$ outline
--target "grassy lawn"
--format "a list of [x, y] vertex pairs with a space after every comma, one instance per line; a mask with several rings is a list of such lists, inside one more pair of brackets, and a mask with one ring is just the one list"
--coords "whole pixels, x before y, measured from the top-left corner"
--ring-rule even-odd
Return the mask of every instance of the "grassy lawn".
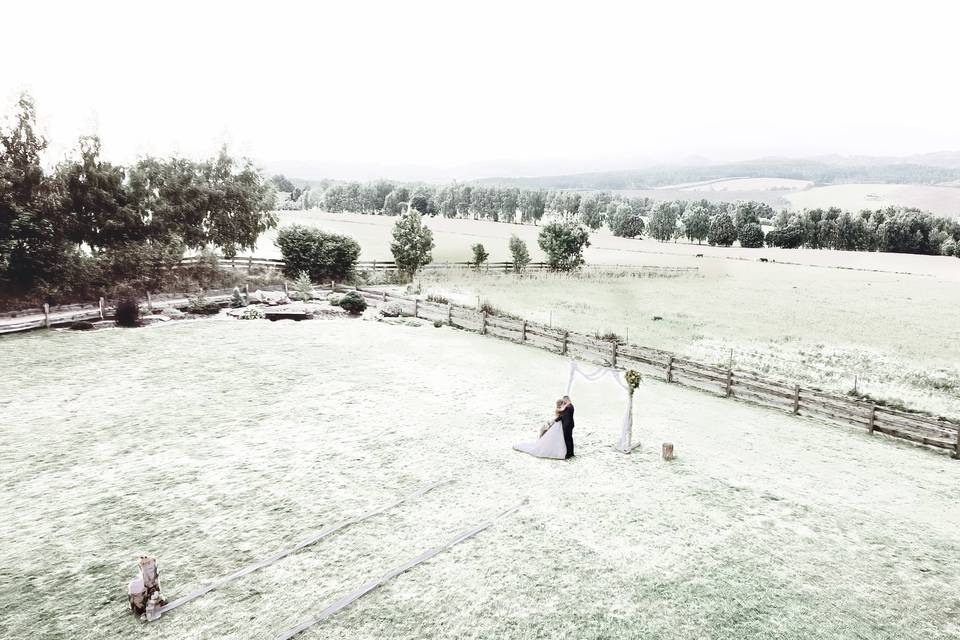
[[[361, 320], [268, 323], [215, 319], [86, 334], [43, 332], [2, 339], [8, 373], [0, 393], [0, 489], [0, 638], [272, 638], [371, 578], [527, 497], [528, 505], [476, 537], [399, 577], [305, 635], [326, 638], [823, 638], [960, 638], [957, 555], [960, 551], [960, 507], [955, 499], [960, 464], [941, 454], [653, 381], [643, 383], [636, 399], [640, 452], [629, 457], [615, 452], [621, 396], [614, 382], [576, 385], [578, 458], [571, 462], [543, 461], [510, 450], [513, 442], [529, 438], [566, 383], [566, 362], [552, 354], [447, 328], [394, 326]], [[455, 482], [347, 530], [143, 627], [126, 613], [125, 589], [140, 551], [157, 555], [167, 598], [175, 598], [333, 523], [390, 501], [424, 483], [450, 476]], [[674, 441], [678, 460], [660, 461], [659, 444]]]

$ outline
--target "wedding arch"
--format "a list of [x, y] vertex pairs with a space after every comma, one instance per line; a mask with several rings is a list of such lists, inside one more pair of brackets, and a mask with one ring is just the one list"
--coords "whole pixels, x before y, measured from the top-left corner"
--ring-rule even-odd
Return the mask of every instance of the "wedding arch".
[[[612, 377], [624, 391], [625, 401], [625, 411], [622, 421], [620, 437], [617, 448], [621, 453], [629, 453], [641, 443], [632, 444], [633, 411], [633, 396], [635, 388], [639, 381], [639, 376], [634, 372], [625, 372], [616, 368], [601, 366], [596, 367], [591, 370], [587, 370], [580, 366], [575, 360], [570, 359], [569, 374], [566, 395], [570, 395], [575, 378], [579, 376], [590, 382], [597, 381], [606, 377]], [[637, 377], [629, 379], [631, 373]]]

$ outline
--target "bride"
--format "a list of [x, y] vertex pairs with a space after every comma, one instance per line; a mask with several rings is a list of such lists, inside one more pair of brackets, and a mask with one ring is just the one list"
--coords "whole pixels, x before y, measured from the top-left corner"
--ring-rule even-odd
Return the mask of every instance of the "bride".
[[562, 459], [566, 458], [566, 448], [561, 421], [559, 417], [564, 407], [564, 399], [557, 400], [553, 420], [548, 422], [541, 429], [539, 439], [535, 441], [515, 444], [514, 449], [540, 458]]

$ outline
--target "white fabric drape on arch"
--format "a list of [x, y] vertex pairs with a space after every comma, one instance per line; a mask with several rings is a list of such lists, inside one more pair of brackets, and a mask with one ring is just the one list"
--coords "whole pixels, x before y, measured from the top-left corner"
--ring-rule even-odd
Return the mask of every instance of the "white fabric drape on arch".
[[620, 451], [629, 451], [631, 447], [632, 419], [632, 399], [629, 386], [623, 376], [623, 372], [615, 368], [600, 366], [588, 371], [579, 366], [577, 362], [571, 359], [570, 362], [569, 375], [566, 395], [569, 396], [575, 376], [579, 374], [588, 381], [596, 381], [609, 374], [623, 388], [626, 394], [625, 413], [623, 417], [619, 446]]

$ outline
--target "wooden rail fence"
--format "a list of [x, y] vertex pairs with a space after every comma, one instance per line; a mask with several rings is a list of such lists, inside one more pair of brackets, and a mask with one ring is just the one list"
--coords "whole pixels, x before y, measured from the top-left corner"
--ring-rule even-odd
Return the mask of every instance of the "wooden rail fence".
[[[286, 265], [283, 259], [248, 257], [238, 257], [233, 259], [223, 258], [218, 259], [219, 266], [224, 267], [249, 269], [255, 267], [281, 269]], [[586, 265], [586, 269], [613, 269], [654, 270], [664, 272], [697, 272], [699, 267], [690, 267], [647, 265], [592, 264]], [[435, 262], [420, 268], [421, 271], [438, 271], [452, 269], [468, 270], [477, 268], [473, 262]], [[397, 268], [395, 261], [374, 261], [358, 261], [355, 266], [360, 270], [395, 272]], [[479, 271], [509, 273], [514, 271], [514, 263], [510, 261], [500, 261], [496, 262], [484, 262]], [[549, 263], [544, 262], [531, 262], [525, 268], [525, 272], [550, 271]], [[180, 264], [185, 265], [197, 264], [202, 258], [194, 256], [183, 259]]]
[[380, 290], [333, 285], [337, 291], [356, 290], [372, 303], [396, 302], [402, 305], [405, 313], [429, 320], [536, 347], [584, 361], [623, 369], [634, 368], [659, 377], [668, 382], [800, 415], [810, 416], [846, 426], [850, 426], [950, 452], [954, 458], [960, 458], [960, 424], [945, 418], [889, 408], [847, 396], [762, 377], [754, 373], [700, 363], [663, 350], [601, 340], [588, 335], [547, 326], [518, 318], [494, 315], [468, 307], [440, 304], [417, 298], [392, 294]]
[[[115, 306], [106, 304], [104, 298], [100, 298], [98, 303], [77, 304], [54, 307], [47, 305], [41, 308], [11, 313], [0, 314], [0, 335], [58, 326], [65, 326], [81, 321], [97, 321], [114, 316]], [[145, 312], [166, 307], [184, 308], [188, 305], [191, 296], [186, 293], [153, 294], [146, 292], [147, 301], [141, 303], [141, 310]], [[206, 290], [202, 293], [207, 300], [225, 306], [232, 300], [233, 287], [225, 289]], [[277, 291], [286, 290], [285, 285], [270, 285], [259, 288], [265, 291]], [[246, 287], [241, 287], [244, 294], [248, 293]]]

